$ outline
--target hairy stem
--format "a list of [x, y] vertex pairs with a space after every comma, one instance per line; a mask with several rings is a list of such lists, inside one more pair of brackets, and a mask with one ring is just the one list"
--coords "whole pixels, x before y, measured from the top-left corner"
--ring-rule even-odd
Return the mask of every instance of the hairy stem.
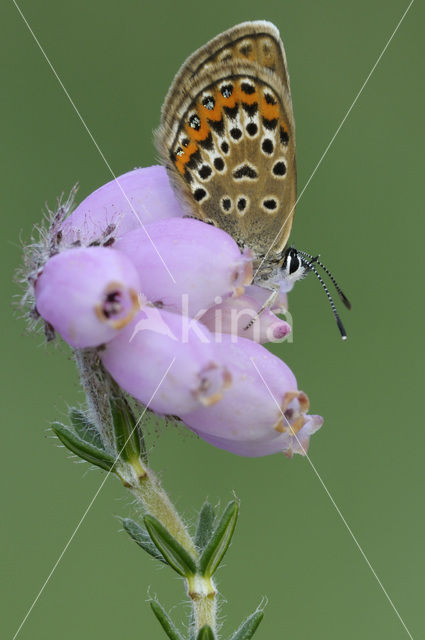
[[105, 373], [95, 349], [78, 349], [74, 350], [75, 361], [79, 372], [80, 380], [86, 395], [90, 420], [95, 424], [102, 438], [104, 446], [111, 452], [115, 452], [115, 440], [109, 401], [112, 391], [109, 376], [105, 376]]
[[195, 636], [204, 625], [209, 625], [214, 632], [216, 631], [216, 590], [212, 579], [201, 575], [196, 574], [188, 579], [187, 583], [188, 589], [188, 593], [192, 601], [195, 632]]
[[173, 536], [190, 554], [196, 558], [198, 557], [198, 553], [193, 541], [180, 517], [165, 491], [162, 488], [156, 476], [152, 470], [147, 467], [142, 465], [140, 460], [132, 462], [132, 473], [131, 477], [127, 472], [122, 479], [124, 484], [135, 496], [142, 504], [145, 511], [159, 520]]
[[[124, 459], [117, 447], [110, 404], [110, 399], [116, 391], [116, 386], [102, 366], [96, 350], [88, 349], [85, 350], [75, 350], [74, 355], [88, 403], [89, 418], [96, 426], [101, 435], [104, 446], [117, 457], [114, 472], [142, 505], [144, 512], [157, 518], [169, 532], [195, 559], [199, 558], [199, 553], [183, 522], [155, 474], [138, 455]], [[194, 626], [196, 634], [205, 625], [209, 625], [214, 632], [216, 628], [216, 591], [212, 578], [196, 574], [187, 578], [187, 592], [192, 602]]]

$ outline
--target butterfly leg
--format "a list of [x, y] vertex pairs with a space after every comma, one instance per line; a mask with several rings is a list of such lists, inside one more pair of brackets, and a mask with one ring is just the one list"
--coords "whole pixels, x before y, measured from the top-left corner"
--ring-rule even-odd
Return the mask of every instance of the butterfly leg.
[[271, 291], [270, 295], [268, 297], [256, 314], [244, 328], [245, 331], [249, 329], [263, 312], [267, 309], [272, 307], [277, 298], [280, 288], [280, 284], [273, 283], [265, 287], [263, 287]]

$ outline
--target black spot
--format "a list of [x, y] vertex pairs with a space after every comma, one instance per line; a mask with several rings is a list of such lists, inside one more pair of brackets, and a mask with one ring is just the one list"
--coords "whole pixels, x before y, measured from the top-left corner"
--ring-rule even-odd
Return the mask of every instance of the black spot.
[[207, 194], [207, 192], [202, 188], [197, 188], [194, 193], [194, 197], [197, 202], [199, 202], [203, 199], [204, 199]]
[[185, 180], [189, 185], [193, 180], [191, 173], [186, 169], [185, 168], [184, 177]]
[[215, 102], [213, 97], [211, 96], [207, 96], [203, 98], [202, 103], [205, 108], [209, 110], [213, 110], [215, 105]]
[[182, 146], [187, 147], [190, 141], [189, 138], [184, 138], [181, 142]]
[[222, 200], [222, 206], [225, 211], [229, 211], [231, 207], [231, 199], [227, 197], [224, 197]]
[[274, 130], [276, 127], [278, 123], [278, 121], [275, 117], [275, 119], [268, 119], [264, 117], [262, 118], [264, 127], [269, 130]]
[[280, 127], [280, 142], [285, 146], [287, 146], [289, 141], [289, 136], [287, 132], [288, 131], [285, 131], [283, 127]]
[[275, 105], [277, 102], [273, 96], [271, 94], [265, 93], [264, 96], [267, 104]]
[[222, 86], [220, 89], [221, 93], [222, 94], [224, 98], [228, 98], [232, 95], [233, 91], [233, 85], [231, 84], [227, 84]]
[[277, 208], [277, 204], [276, 200], [272, 199], [268, 199], [263, 201], [263, 205], [266, 209], [270, 210], [274, 210]]
[[238, 200], [237, 205], [238, 210], [240, 211], [244, 211], [246, 207], [247, 203], [247, 202], [246, 198], [242, 197], [241, 196]]
[[186, 163], [186, 167], [192, 169], [196, 168], [199, 163], [200, 163], [201, 159], [201, 154], [199, 149], [197, 149], [197, 151], [193, 153], [190, 157], [189, 161]]
[[233, 107], [228, 107], [224, 106], [223, 109], [226, 114], [229, 118], [234, 120], [237, 116], [239, 108], [239, 105], [237, 104]]
[[272, 154], [274, 150], [274, 146], [272, 140], [266, 138], [266, 139], [263, 140], [262, 145], [262, 149], [265, 153], [270, 154]]
[[211, 132], [209, 132], [207, 137], [203, 140], [198, 141], [200, 145], [203, 149], [210, 150], [214, 149], [214, 144]]
[[227, 142], [225, 141], [224, 140], [221, 144], [221, 148], [224, 153], [227, 154], [229, 151], [229, 146]]
[[198, 115], [196, 114], [192, 114], [189, 119], [189, 126], [194, 129], [197, 130], [199, 130], [201, 125], [200, 119]]
[[291, 274], [295, 273], [298, 269], [300, 265], [300, 261], [297, 255], [293, 257], [291, 257], [289, 269], [289, 273]]
[[184, 152], [183, 151], [182, 147], [179, 146], [176, 151], [176, 156], [182, 156]]
[[230, 133], [231, 137], [235, 140], [239, 140], [242, 136], [242, 131], [238, 128], [232, 128], [230, 131]]
[[242, 102], [242, 106], [244, 110], [248, 115], [252, 117], [257, 113], [258, 109], [258, 103], [248, 104]]
[[217, 121], [212, 120], [208, 120], [208, 122], [213, 130], [220, 136], [224, 136], [224, 122], [222, 118], [221, 120]]
[[248, 165], [246, 164], [241, 167], [233, 171], [233, 177], [238, 180], [243, 178], [256, 179], [258, 176], [257, 171]]
[[254, 93], [255, 93], [255, 86], [245, 82], [242, 82], [241, 87], [242, 91], [246, 94], [251, 95]]
[[241, 46], [239, 50], [242, 56], [248, 57], [251, 54], [252, 50], [252, 46], [251, 44], [247, 44], [242, 46]]
[[258, 127], [256, 123], [252, 122], [250, 122], [246, 127], [246, 129], [247, 131], [250, 136], [255, 136], [258, 130]]
[[200, 177], [203, 179], [205, 179], [209, 177], [211, 175], [212, 171], [211, 167], [207, 165], [202, 165], [198, 172]]
[[216, 157], [213, 162], [215, 167], [218, 171], [222, 171], [224, 169], [225, 165], [225, 164], [222, 158], [220, 157]]
[[284, 176], [286, 172], [286, 166], [284, 162], [282, 161], [278, 161], [273, 167], [273, 174], [277, 176]]

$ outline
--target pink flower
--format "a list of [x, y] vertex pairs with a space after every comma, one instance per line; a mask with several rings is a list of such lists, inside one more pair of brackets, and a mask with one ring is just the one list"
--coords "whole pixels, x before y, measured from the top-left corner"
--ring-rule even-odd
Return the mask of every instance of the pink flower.
[[263, 456], [282, 451], [289, 456], [296, 452], [305, 455], [308, 449], [310, 435], [319, 429], [323, 421], [320, 416], [311, 416], [307, 414], [309, 403], [306, 395], [298, 389], [296, 379], [287, 365], [260, 345], [250, 340], [239, 338], [237, 344], [232, 343], [232, 337], [223, 335], [220, 343], [216, 343], [216, 349], [221, 361], [232, 374], [232, 387], [217, 405], [207, 408], [200, 407], [189, 414], [181, 416], [185, 424], [205, 440], [218, 447], [243, 456]]
[[123, 389], [158, 413], [178, 415], [194, 410], [200, 406], [209, 407], [220, 401], [231, 382], [231, 376], [218, 355], [210, 332], [195, 320], [163, 310], [145, 307], [134, 319], [114, 340], [110, 341], [100, 353], [104, 366]]
[[[239, 336], [253, 340], [260, 343], [282, 341], [291, 331], [290, 325], [276, 316], [270, 309], [266, 309], [258, 316], [258, 312], [261, 306], [255, 299], [247, 295], [242, 295], [237, 298], [228, 298], [216, 305], [211, 307], [200, 317], [200, 321], [213, 332], [232, 334], [235, 338]], [[247, 327], [253, 319], [251, 326]]]
[[132, 318], [139, 307], [138, 301], [139, 279], [137, 271], [129, 259], [123, 254], [113, 249], [100, 247], [86, 247], [66, 250], [50, 258], [45, 265], [35, 284], [35, 299], [37, 312], [74, 348], [94, 347], [112, 339]]
[[68, 244], [77, 241], [86, 245], [102, 236], [105, 230], [109, 226], [114, 228], [114, 237], [117, 238], [131, 230], [139, 228], [147, 224], [161, 219], [182, 216], [183, 212], [169, 183], [165, 168], [161, 166], [153, 166], [141, 169], [136, 169], [122, 175], [99, 188], [82, 201], [69, 217], [65, 221], [62, 227], [63, 237]]
[[114, 246], [130, 258], [138, 271], [140, 278], [142, 290], [147, 299], [153, 302], [160, 302], [161, 306], [170, 310], [192, 316], [214, 304], [216, 298], [231, 295], [240, 295], [252, 278], [252, 264], [250, 255], [241, 253], [235, 241], [224, 231], [194, 219], [182, 218], [172, 218], [146, 225], [148, 236], [142, 228], [136, 229], [119, 238]]
[[290, 326], [276, 315], [287, 310], [286, 292], [280, 293], [274, 306], [257, 315], [269, 295], [269, 291], [251, 283], [253, 276], [252, 257], [249, 251], [241, 252], [235, 240], [223, 230], [194, 219], [185, 218], [162, 167], [151, 167], [130, 172], [103, 186], [88, 197], [65, 220], [66, 206], [55, 215], [43, 245], [35, 248], [29, 281], [33, 284], [36, 307], [40, 315], [74, 348], [95, 347], [107, 371], [125, 391], [159, 414], [177, 416], [192, 430], [211, 444], [241, 456], [261, 456], [282, 452], [290, 458], [294, 453], [306, 455], [311, 435], [322, 426], [322, 417], [308, 414], [309, 403], [288, 366], [259, 343], [282, 340], [290, 333]]

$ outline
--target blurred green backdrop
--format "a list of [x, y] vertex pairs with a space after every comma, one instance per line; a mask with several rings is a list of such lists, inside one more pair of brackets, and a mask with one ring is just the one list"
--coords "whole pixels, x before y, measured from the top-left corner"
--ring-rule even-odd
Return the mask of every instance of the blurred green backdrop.
[[[422, 416], [423, 291], [420, 264], [423, 251], [423, 54], [423, 5], [415, 2], [298, 205], [293, 234], [295, 245], [320, 252], [353, 301], [353, 312], [342, 313], [350, 336], [346, 345], [341, 342], [323, 294], [313, 277], [298, 285], [291, 297], [295, 342], [275, 349], [294, 370], [315, 411], [325, 416], [325, 427], [313, 438], [310, 453], [314, 463], [414, 638], [423, 635], [424, 518], [423, 505], [425, 431]], [[3, 318], [2, 487], [4, 493], [1, 542], [4, 583], [2, 637], [11, 639], [104, 476], [70, 461], [48, 432], [49, 421], [65, 415], [67, 405], [82, 400], [73, 366], [65, 346], [44, 348], [40, 336], [28, 337], [10, 302], [17, 289], [11, 278], [20, 261], [20, 237], [27, 239], [46, 201], [54, 206], [56, 196], [80, 181], [79, 200], [112, 177], [41, 54], [13, 3], [5, 0], [1, 7], [2, 121]], [[288, 57], [296, 119], [299, 184], [302, 189], [408, 4], [407, 0], [358, 1], [310, 0], [187, 2], [83, 1], [22, 0], [19, 5], [116, 174], [156, 161], [151, 132], [157, 126], [161, 103], [174, 74], [187, 55], [222, 30], [247, 19], [271, 19], [281, 30]], [[181, 430], [161, 428], [151, 434], [151, 462], [189, 522], [205, 496], [223, 503], [235, 492], [241, 499], [242, 511], [235, 539], [219, 578], [226, 634], [267, 595], [269, 602], [257, 638], [400, 639], [408, 636], [306, 459], [245, 459], [214, 449]], [[160, 638], [162, 633], [145, 602], [149, 588], [169, 608], [183, 603], [182, 584], [165, 571], [161, 571], [120, 531], [118, 516], [135, 512], [119, 483], [112, 478], [105, 485], [18, 636], [23, 639]]]

